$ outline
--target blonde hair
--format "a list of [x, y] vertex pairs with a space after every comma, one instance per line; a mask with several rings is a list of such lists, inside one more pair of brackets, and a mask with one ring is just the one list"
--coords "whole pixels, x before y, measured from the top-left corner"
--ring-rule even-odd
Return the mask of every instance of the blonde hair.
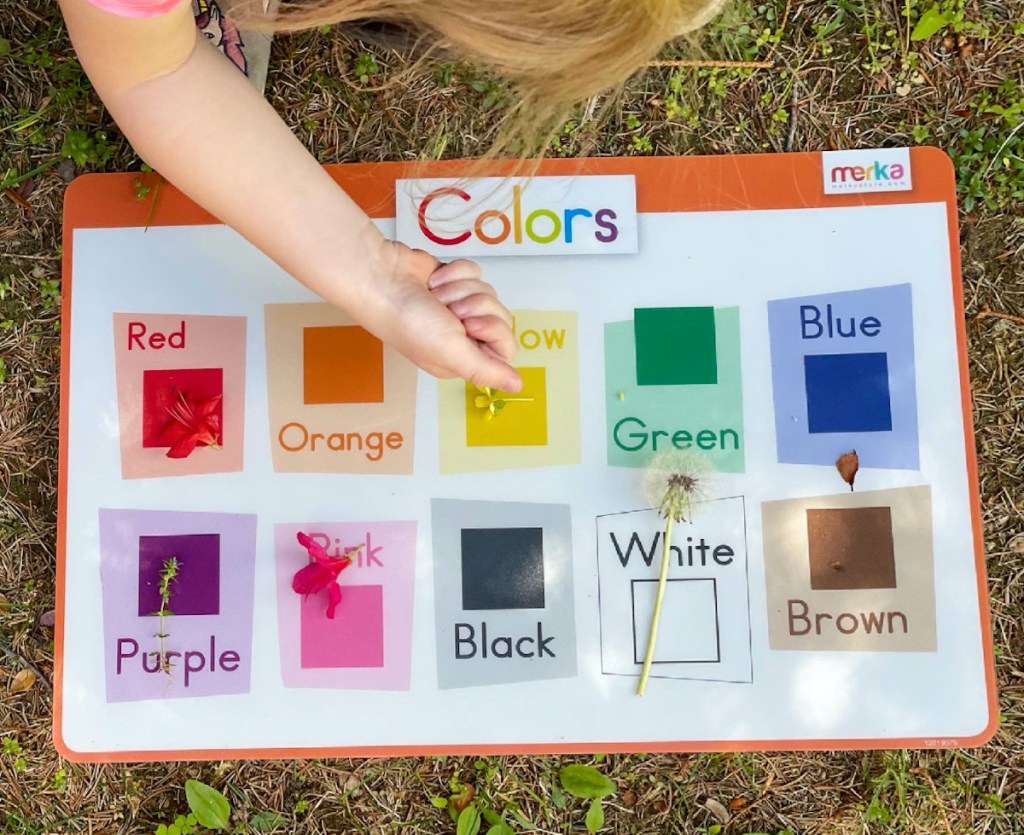
[[476, 63], [495, 71], [511, 85], [519, 100], [510, 113], [512, 130], [503, 130], [504, 145], [520, 152], [535, 152], [545, 130], [550, 130], [571, 105], [618, 86], [657, 54], [666, 42], [704, 25], [720, 8], [724, 0], [283, 0], [273, 28], [278, 31], [295, 31], [321, 25], [371, 20], [395, 23], [412, 29], [430, 44], [436, 44], [451, 57]]

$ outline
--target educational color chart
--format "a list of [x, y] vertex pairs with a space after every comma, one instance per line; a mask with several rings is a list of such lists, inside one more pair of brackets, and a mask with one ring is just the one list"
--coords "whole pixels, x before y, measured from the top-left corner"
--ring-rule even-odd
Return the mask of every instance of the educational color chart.
[[[978, 745], [992, 736], [997, 719], [966, 362], [952, 166], [933, 148], [781, 156], [550, 161], [529, 180], [503, 174], [467, 181], [465, 164], [338, 166], [329, 171], [387, 234], [448, 260], [474, 257], [512, 312], [523, 391], [513, 395], [431, 377], [293, 280], [242, 238], [166, 187], [155, 208], [135, 200], [131, 175], [81, 177], [67, 194], [55, 742], [66, 757], [82, 760], [507, 752], [717, 750]], [[646, 696], [636, 696], [662, 553], [663, 521], [642, 485], [652, 455], [683, 450], [712, 470], [706, 494], [674, 532], [659, 640]], [[852, 489], [836, 469], [837, 458], [856, 450], [860, 468]]]

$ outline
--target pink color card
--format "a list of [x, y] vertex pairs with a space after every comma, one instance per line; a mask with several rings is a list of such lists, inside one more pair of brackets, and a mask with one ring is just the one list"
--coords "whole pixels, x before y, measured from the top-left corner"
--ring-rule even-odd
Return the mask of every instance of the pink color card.
[[113, 320], [122, 475], [124, 479], [241, 471], [243, 464], [246, 319], [242, 317], [130, 313], [114, 313]]
[[[410, 681], [413, 595], [415, 571], [416, 523], [409, 521], [285, 524], [275, 525], [275, 550], [279, 635], [284, 686], [374, 690], [409, 690]], [[328, 594], [326, 590], [303, 597], [292, 590], [292, 577], [311, 561], [305, 548], [296, 540], [299, 532], [305, 533], [321, 545], [332, 558], [349, 553], [353, 563], [338, 574], [343, 597], [332, 618], [327, 617]], [[362, 544], [361, 552], [352, 551]]]

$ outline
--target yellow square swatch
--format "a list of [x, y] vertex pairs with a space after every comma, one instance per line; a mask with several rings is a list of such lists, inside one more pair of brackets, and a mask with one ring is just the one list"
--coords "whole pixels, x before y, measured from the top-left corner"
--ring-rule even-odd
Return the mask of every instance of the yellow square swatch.
[[[520, 393], [506, 395], [510, 398], [492, 419], [487, 419], [488, 411], [475, 405], [475, 401], [480, 392], [474, 385], [467, 383], [465, 387], [466, 444], [470, 447], [505, 446], [546, 446], [548, 442], [548, 431], [546, 385], [546, 368], [542, 367], [516, 368], [525, 383]], [[513, 398], [534, 398], [530, 401], [520, 401]], [[496, 392], [499, 398], [504, 393]]]

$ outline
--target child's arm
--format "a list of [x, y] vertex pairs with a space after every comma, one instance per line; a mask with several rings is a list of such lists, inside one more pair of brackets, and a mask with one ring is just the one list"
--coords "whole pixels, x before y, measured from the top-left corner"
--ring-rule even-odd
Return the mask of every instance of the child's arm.
[[349, 312], [376, 335], [435, 376], [457, 376], [507, 391], [517, 391], [522, 383], [507, 363], [515, 352], [508, 313], [472, 262], [458, 261], [439, 268], [432, 256], [386, 240], [362, 211], [323, 170], [246, 78], [196, 32], [188, 0], [161, 17], [146, 19], [123, 18], [96, 8], [84, 0], [60, 0], [71, 37], [83, 66], [115, 120], [141, 156], [178, 188], [247, 238], [313, 291]]

